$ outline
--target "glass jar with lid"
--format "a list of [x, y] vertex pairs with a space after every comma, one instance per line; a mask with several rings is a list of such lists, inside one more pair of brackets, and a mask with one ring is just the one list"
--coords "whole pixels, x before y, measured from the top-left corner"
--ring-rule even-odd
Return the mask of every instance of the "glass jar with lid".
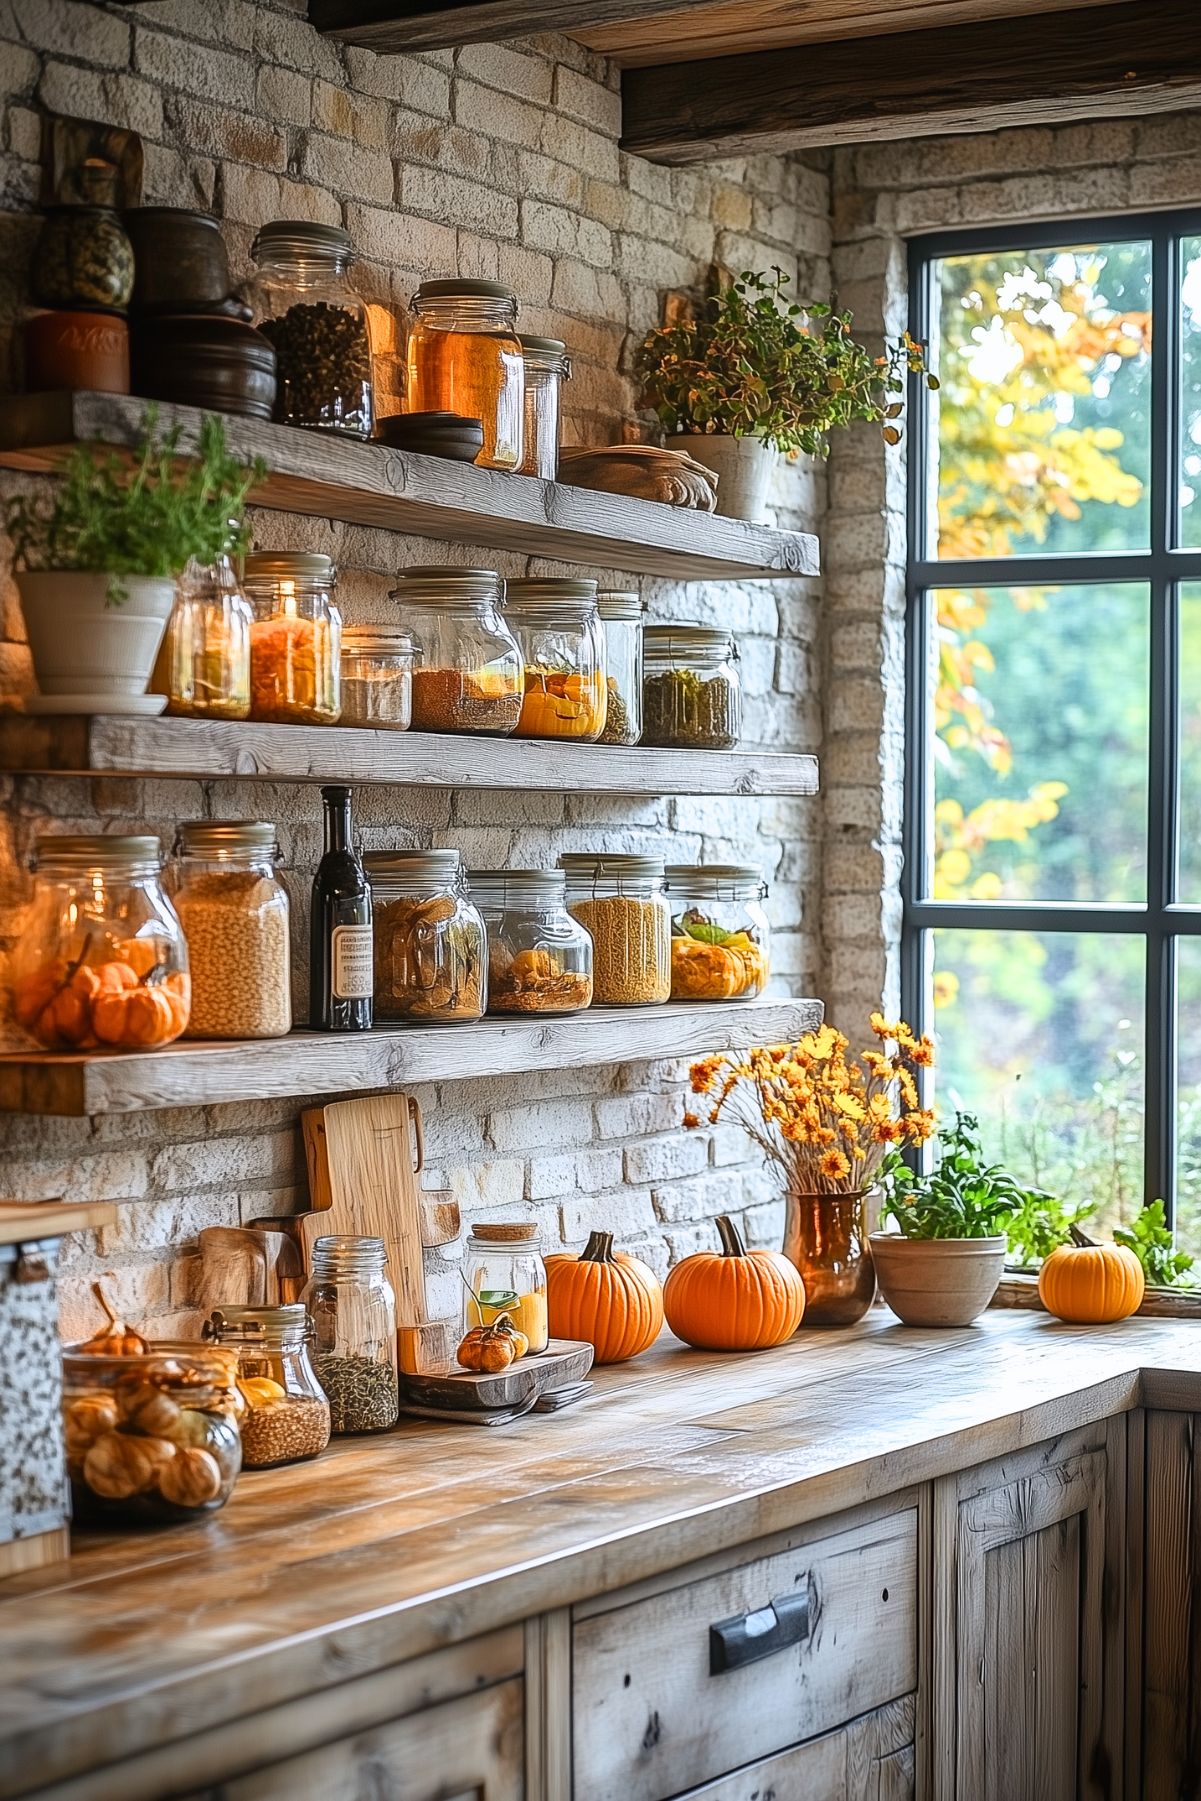
[[770, 926], [762, 904], [768, 890], [760, 872], [754, 867], [725, 865], [686, 866], [670, 865], [666, 870], [672, 915], [672, 1000], [717, 1000], [752, 998], [763, 992], [770, 972]]
[[416, 567], [405, 571], [389, 597], [398, 604], [404, 624], [412, 636], [415, 659], [412, 682], [412, 725], [417, 731], [509, 734], [516, 728], [522, 709], [523, 671], [521, 649], [500, 607], [504, 586], [498, 574], [485, 569], [447, 567]]
[[487, 942], [484, 921], [468, 893], [458, 850], [366, 853], [362, 859], [371, 887], [373, 912], [374, 1016], [378, 1023], [405, 1021], [465, 1023], [481, 1018], [487, 1006]]
[[644, 628], [643, 744], [684, 749], [734, 749], [742, 731], [742, 697], [736, 643], [727, 630], [693, 624], [657, 625]]
[[341, 724], [405, 731], [411, 723], [413, 644], [408, 632], [383, 625], [343, 625], [341, 640]]
[[330, 724], [338, 721], [341, 707], [340, 662], [342, 619], [333, 598], [335, 571], [330, 557], [314, 553], [254, 551], [245, 557], [244, 587], [255, 613], [250, 629], [251, 717], [259, 721], [290, 724]]
[[518, 472], [551, 480], [556, 479], [560, 444], [561, 384], [571, 378], [571, 365], [562, 340], [519, 335], [524, 365], [524, 408], [523, 453]]
[[513, 290], [485, 280], [443, 279], [422, 283], [412, 301], [413, 319], [408, 336], [408, 413], [446, 412], [481, 421], [485, 440], [475, 463], [484, 468], [516, 470], [523, 457], [524, 363], [517, 328], [518, 302]]
[[489, 1012], [503, 1014], [568, 1014], [588, 1006], [592, 997], [592, 945], [588, 933], [565, 909], [565, 877], [562, 870], [469, 871], [468, 885], [487, 926]]
[[253, 310], [253, 322], [275, 349], [277, 387], [274, 417], [282, 423], [339, 432], [362, 440], [370, 437], [373, 424], [373, 382], [366, 306], [353, 281], [354, 248], [350, 235], [338, 227], [304, 221], [276, 221], [261, 227], [250, 249], [258, 271], [243, 291]]
[[548, 1339], [547, 1275], [536, 1222], [475, 1223], [465, 1245], [463, 1271], [467, 1287], [464, 1296], [464, 1330], [491, 1325], [504, 1314], [516, 1328], [528, 1338], [530, 1355], [546, 1350]]
[[527, 578], [508, 581], [504, 608], [522, 651], [524, 670], [524, 695], [516, 736], [572, 739], [578, 741], [595, 741], [603, 731], [606, 713], [605, 646], [597, 605], [595, 581], [545, 578]]
[[569, 914], [588, 931], [593, 943], [593, 1003], [628, 1006], [667, 1002], [671, 988], [670, 936], [671, 922], [663, 860], [652, 856], [566, 853], [559, 858], [566, 877], [566, 900]]
[[152, 692], [166, 693], [168, 715], [244, 720], [250, 713], [250, 630], [253, 613], [227, 556], [210, 565], [191, 562], [177, 583], [176, 596], [150, 686]]
[[397, 1366], [397, 1323], [395, 1297], [386, 1273], [387, 1256], [384, 1240], [371, 1236], [331, 1235], [316, 1239], [312, 1253], [312, 1275], [301, 1296], [312, 1324], [317, 1374], [330, 1404], [333, 1433], [341, 1435], [390, 1429], [396, 1424], [399, 1410]]
[[599, 741], [604, 744], [635, 745], [640, 741], [642, 722], [643, 648], [643, 617], [645, 605], [637, 591], [600, 591], [596, 597], [604, 636], [607, 703], [605, 726]]
[[162, 846], [157, 836], [45, 836], [37, 838], [33, 858], [34, 884], [31, 905], [12, 958], [13, 1008], [16, 1021], [38, 1043], [50, 1049], [157, 1049], [178, 1037], [188, 1026], [191, 994], [187, 948], [181, 924], [162, 886]]
[[178, 831], [171, 882], [172, 899], [187, 940], [193, 998], [187, 1036], [197, 1038], [257, 1039], [283, 1036], [292, 1028], [289, 898], [275, 871], [279, 855], [275, 825], [265, 822], [199, 820], [183, 823]]
[[237, 1353], [237, 1384], [246, 1407], [241, 1426], [244, 1466], [260, 1468], [314, 1458], [328, 1443], [331, 1430], [331, 1408], [314, 1370], [308, 1350], [313, 1331], [303, 1304], [278, 1305], [231, 1304], [213, 1310], [204, 1326], [205, 1339]]

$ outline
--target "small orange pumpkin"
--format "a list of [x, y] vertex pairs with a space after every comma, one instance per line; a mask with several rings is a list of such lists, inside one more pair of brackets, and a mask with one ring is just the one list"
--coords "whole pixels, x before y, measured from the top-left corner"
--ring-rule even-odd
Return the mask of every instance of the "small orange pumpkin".
[[656, 1340], [664, 1322], [663, 1291], [654, 1271], [631, 1254], [613, 1251], [613, 1234], [594, 1230], [580, 1256], [560, 1254], [546, 1258], [549, 1329], [552, 1337], [592, 1343], [596, 1364], [621, 1362], [642, 1353]]
[[695, 1348], [746, 1351], [773, 1347], [788, 1340], [799, 1327], [805, 1307], [805, 1289], [797, 1268], [781, 1253], [766, 1249], [747, 1251], [735, 1224], [726, 1216], [718, 1216], [716, 1223], [723, 1247], [719, 1253], [699, 1252], [683, 1260], [669, 1273], [664, 1289], [664, 1306], [668, 1324], [676, 1335]]
[[1073, 1226], [1071, 1243], [1058, 1246], [1045, 1260], [1039, 1273], [1038, 1294], [1047, 1311], [1067, 1323], [1110, 1323], [1133, 1315], [1141, 1304], [1145, 1294], [1145, 1276], [1138, 1258], [1130, 1248], [1110, 1243], [1097, 1244]]

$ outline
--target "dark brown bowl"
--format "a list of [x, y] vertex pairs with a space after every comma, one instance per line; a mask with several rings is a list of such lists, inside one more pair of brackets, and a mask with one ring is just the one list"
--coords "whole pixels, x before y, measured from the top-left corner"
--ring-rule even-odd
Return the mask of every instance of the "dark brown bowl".
[[132, 380], [134, 392], [146, 397], [268, 420], [272, 417], [276, 389], [275, 352], [263, 334], [241, 320], [217, 313], [145, 317], [134, 322], [132, 348]]
[[135, 272], [132, 307], [136, 312], [161, 311], [178, 314], [207, 309], [228, 297], [231, 283], [227, 252], [217, 219], [207, 214], [182, 208], [162, 207], [129, 208], [123, 215], [123, 224], [134, 246]]
[[483, 446], [484, 434], [481, 420], [446, 412], [425, 412], [392, 415], [379, 420], [377, 427], [378, 438], [390, 447], [465, 462], [475, 462]]

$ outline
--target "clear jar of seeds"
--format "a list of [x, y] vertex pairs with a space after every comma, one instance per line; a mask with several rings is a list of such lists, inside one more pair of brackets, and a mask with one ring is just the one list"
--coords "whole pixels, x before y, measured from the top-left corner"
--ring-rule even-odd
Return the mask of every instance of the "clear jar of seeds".
[[287, 894], [276, 874], [278, 851], [275, 825], [263, 822], [221, 822], [204, 820], [180, 825], [171, 880], [172, 897], [188, 944], [193, 1002], [186, 1036], [197, 1038], [268, 1038], [285, 1035], [292, 1025], [289, 905]]
[[250, 249], [259, 271], [244, 292], [254, 311], [254, 322], [275, 348], [277, 384], [275, 416], [281, 423], [338, 432], [364, 440], [372, 434], [373, 418], [372, 362], [365, 304], [355, 288], [351, 272], [356, 257], [352, 240], [342, 228], [302, 221], [276, 221], [262, 227]]
[[232, 1305], [213, 1310], [204, 1327], [204, 1338], [237, 1351], [238, 1360], [237, 1384], [247, 1408], [242, 1420], [243, 1463], [247, 1467], [267, 1467], [314, 1457], [327, 1445], [330, 1435], [330, 1408], [310, 1361], [308, 1346], [312, 1332], [304, 1306], [297, 1304], [272, 1306]]
[[386, 1275], [387, 1249], [379, 1237], [322, 1236], [313, 1245], [311, 1277], [301, 1297], [312, 1323], [316, 1372], [330, 1404], [333, 1432], [340, 1435], [385, 1430], [395, 1425], [399, 1414], [396, 1307], [394, 1293]]
[[559, 861], [566, 873], [567, 912], [589, 933], [593, 943], [593, 1001], [600, 1005], [643, 1005], [667, 1002], [671, 989], [671, 919], [662, 858], [634, 855], [563, 854]]
[[598, 610], [604, 635], [607, 705], [605, 727], [598, 742], [603, 744], [634, 745], [640, 741], [642, 725], [643, 643], [643, 616], [646, 606], [636, 591], [600, 591], [597, 596]]

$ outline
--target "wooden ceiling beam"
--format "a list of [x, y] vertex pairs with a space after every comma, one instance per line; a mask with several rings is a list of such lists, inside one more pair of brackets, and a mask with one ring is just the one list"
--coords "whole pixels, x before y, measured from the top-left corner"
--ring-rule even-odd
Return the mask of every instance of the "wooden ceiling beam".
[[862, 39], [821, 43], [721, 59], [659, 65], [625, 71], [623, 79], [624, 148], [657, 161], [681, 164], [734, 155], [929, 135], [974, 132], [1093, 116], [1120, 116], [1196, 105], [1201, 99], [1201, 41], [1197, 0], [1127, 0], [1122, 4], [889, 35], [876, 52]]
[[711, 5], [714, 0], [309, 0], [309, 21], [323, 33], [384, 53], [416, 51], [475, 42], [498, 41], [547, 32], [574, 32], [588, 27], [605, 26], [684, 13]]

